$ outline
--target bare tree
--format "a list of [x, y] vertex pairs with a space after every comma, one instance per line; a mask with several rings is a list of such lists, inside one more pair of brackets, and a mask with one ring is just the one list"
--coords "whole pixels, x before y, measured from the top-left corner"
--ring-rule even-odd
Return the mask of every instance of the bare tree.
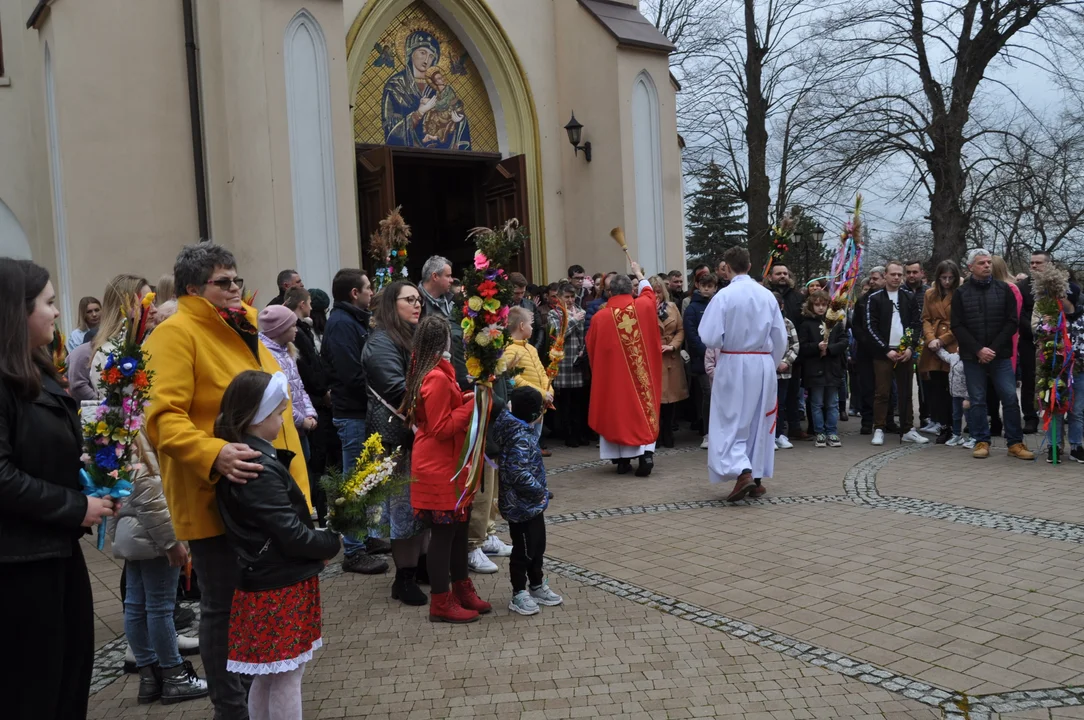
[[969, 238], [972, 244], [981, 244], [1003, 255], [1019, 268], [1026, 264], [1026, 255], [1039, 250], [1056, 253], [1062, 261], [1075, 266], [1084, 263], [1084, 176], [1079, 172], [1084, 163], [1084, 132], [1074, 119], [1067, 117], [1050, 129], [1040, 128], [1024, 135], [1025, 139], [1008, 138], [1000, 145], [1004, 161], [974, 196], [970, 211], [972, 221]]
[[[1079, 3], [1074, 0], [958, 0], [952, 3], [923, 0], [873, 0], [844, 7], [826, 19], [827, 46], [836, 50], [834, 64], [861, 70], [868, 79], [856, 86], [837, 83], [822, 96], [826, 103], [835, 102], [834, 131], [825, 134], [825, 152], [836, 167], [834, 184], [853, 187], [888, 164], [906, 163], [905, 182], [898, 184], [898, 199], [928, 202], [933, 245], [931, 265], [945, 258], [959, 259], [964, 254], [971, 217], [969, 200], [985, 193], [969, 192], [969, 184], [987, 180], [997, 184], [1001, 167], [1007, 163], [995, 150], [1006, 137], [1026, 144], [1027, 138], [1015, 130], [1026, 121], [1039, 121], [1007, 85], [999, 81], [997, 71], [1002, 65], [1018, 64], [1044, 71], [1054, 67], [1056, 55], [1062, 70], [1073, 65], [1078, 52], [1067, 52], [1076, 41]], [[1072, 71], [1061, 76], [1072, 84]]]

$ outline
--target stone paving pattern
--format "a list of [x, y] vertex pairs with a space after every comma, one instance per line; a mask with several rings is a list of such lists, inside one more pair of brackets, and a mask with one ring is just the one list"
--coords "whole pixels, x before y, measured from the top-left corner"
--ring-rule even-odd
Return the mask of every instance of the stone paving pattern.
[[[1084, 468], [1074, 463], [1058, 466], [1007, 459], [1001, 441], [987, 461], [972, 460], [966, 450], [940, 447], [870, 446], [867, 437], [847, 433], [843, 449], [816, 449], [808, 442], [779, 453], [767, 500], [733, 507], [719, 501], [725, 490], [706, 483], [703, 451], [688, 447], [659, 454], [652, 478], [619, 477], [589, 449], [554, 448], [550, 486], [557, 495], [547, 513], [551, 585], [566, 597], [566, 605], [527, 619], [508, 613], [507, 560], [495, 576], [474, 576], [483, 596], [495, 603], [496, 615], [469, 626], [430, 625], [425, 610], [401, 607], [387, 596], [391, 578], [327, 573], [323, 586], [326, 644], [309, 668], [304, 686], [306, 717], [682, 717], [809, 718], [1084, 718], [1084, 543], [1084, 526], [1075, 525], [1084, 505]], [[101, 676], [91, 700], [92, 718], [209, 718], [209, 703], [197, 702], [168, 707], [135, 705], [135, 679]], [[96, 639], [107, 667], [123, 648], [117, 562], [87, 545], [96, 601]]]

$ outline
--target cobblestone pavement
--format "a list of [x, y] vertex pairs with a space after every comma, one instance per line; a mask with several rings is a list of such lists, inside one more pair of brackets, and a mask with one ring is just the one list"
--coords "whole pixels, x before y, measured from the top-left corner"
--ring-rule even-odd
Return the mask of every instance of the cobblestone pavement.
[[[549, 582], [567, 601], [528, 619], [508, 613], [507, 560], [496, 575], [475, 576], [481, 593], [495, 604], [495, 615], [469, 626], [430, 625], [424, 608], [406, 608], [389, 599], [390, 577], [345, 575], [333, 564], [323, 581], [325, 647], [309, 666], [304, 687], [306, 718], [567, 717], [611, 716], [652, 718], [741, 717], [757, 720], [841, 718], [1084, 718], [1084, 523], [1084, 468], [1075, 463], [1056, 466], [1009, 459], [1002, 440], [984, 462], [962, 449], [889, 443], [878, 449], [856, 433], [845, 435], [843, 449], [816, 449], [808, 442], [777, 454], [777, 471], [765, 499], [732, 506], [721, 501], [725, 489], [707, 484], [703, 452], [689, 445], [659, 453], [652, 478], [619, 477], [589, 449], [556, 448], [548, 463], [555, 498], [547, 514]], [[93, 718], [210, 718], [206, 701], [165, 707], [135, 705], [136, 681], [119, 673], [124, 647], [118, 590], [119, 564], [87, 545], [88, 564], [93, 575], [99, 655], [91, 701]]]

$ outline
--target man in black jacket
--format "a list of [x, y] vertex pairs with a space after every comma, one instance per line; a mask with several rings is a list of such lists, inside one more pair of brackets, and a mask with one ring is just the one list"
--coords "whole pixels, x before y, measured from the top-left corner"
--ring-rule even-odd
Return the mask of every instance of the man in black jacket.
[[[866, 305], [870, 294], [884, 287], [884, 266], [876, 266], [869, 271], [869, 288], [857, 301], [853, 310], [851, 327], [855, 340], [857, 350], [855, 360], [856, 389], [861, 416], [861, 434], [868, 435], [873, 434], [875, 378], [873, 368], [873, 358], [878, 351], [873, 347], [865, 332], [865, 323]], [[889, 423], [889, 427], [895, 425], [894, 421]]]
[[900, 262], [890, 262], [885, 265], [885, 288], [870, 293], [866, 301], [863, 330], [872, 356], [875, 383], [874, 402], [874, 434], [871, 445], [883, 445], [885, 426], [893, 380], [895, 380], [899, 404], [899, 428], [903, 442], [924, 444], [929, 441], [913, 429], [912, 387], [914, 382], [912, 357], [921, 337], [921, 319], [914, 294], [903, 286], [904, 268]]
[[291, 289], [295, 287], [304, 289], [303, 281], [295, 269], [284, 269], [277, 274], [276, 284], [279, 292], [272, 300], [268, 302], [268, 306], [283, 304], [287, 292]]
[[[787, 383], [787, 397], [778, 399], [781, 429], [785, 419], [786, 426], [783, 432], [790, 440], [804, 440], [813, 437], [801, 429], [799, 404], [801, 396], [801, 371], [800, 362], [796, 362], [792, 372], [791, 382]], [[768, 281], [768, 288], [782, 296], [783, 315], [793, 323], [796, 328], [801, 325], [804, 300], [800, 292], [794, 289], [788, 267], [781, 264], [772, 266]]]
[[[1023, 298], [1019, 321], [1018, 364], [1021, 382], [1021, 397], [1023, 420], [1023, 434], [1035, 434], [1038, 430], [1038, 416], [1035, 401], [1035, 390], [1036, 368], [1035, 363], [1036, 349], [1031, 321], [1034, 304], [1034, 298], [1030, 276], [1017, 284]], [[1084, 310], [1079, 302], [1081, 289], [1078, 285], [1070, 280], [1067, 300], [1073, 310], [1068, 310], [1067, 321], [1071, 322], [1076, 320]], [[1032, 272], [1041, 271], [1054, 262], [1051, 253], [1043, 251], [1033, 252], [1030, 258], [1030, 267]]]
[[455, 370], [457, 383], [464, 392], [470, 390], [471, 386], [466, 370], [464, 346], [464, 333], [460, 324], [455, 318], [454, 306], [455, 300], [451, 291], [453, 279], [451, 261], [441, 256], [432, 256], [424, 263], [422, 271], [422, 280], [418, 286], [422, 300], [421, 318], [436, 315], [448, 320], [451, 336], [451, 361]]
[[[354, 467], [367, 437], [365, 423], [367, 404], [365, 377], [361, 356], [368, 333], [370, 317], [369, 307], [373, 292], [369, 280], [360, 269], [340, 269], [332, 281], [333, 306], [326, 326], [321, 350], [321, 354], [328, 373], [333, 420], [342, 444], [344, 473]], [[390, 544], [376, 538], [363, 539], [344, 536], [344, 571], [376, 574], [384, 572], [388, 566], [385, 561], [370, 554], [369, 551], [385, 551], [390, 548]]]
[[1016, 392], [1015, 374], [1012, 363], [1013, 353], [1013, 337], [1019, 326], [1016, 299], [1007, 284], [992, 277], [992, 258], [989, 252], [981, 248], [972, 251], [967, 258], [972, 277], [958, 288], [952, 299], [951, 327], [959, 346], [959, 354], [963, 362], [970, 402], [969, 428], [972, 438], [976, 440], [972, 457], [985, 458], [989, 456], [990, 434], [987, 406], [987, 379], [992, 380], [1003, 409], [1004, 430], [1010, 456], [1028, 460], [1034, 459], [1034, 455], [1023, 442], [1020, 407]]

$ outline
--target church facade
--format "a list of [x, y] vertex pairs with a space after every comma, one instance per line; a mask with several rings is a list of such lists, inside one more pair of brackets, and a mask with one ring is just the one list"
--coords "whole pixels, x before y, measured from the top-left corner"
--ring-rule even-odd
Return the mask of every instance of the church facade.
[[[452, 259], [456, 272], [471, 259], [468, 231], [517, 218], [529, 234], [517, 264], [535, 283], [559, 279], [574, 262], [594, 271], [623, 268], [625, 258], [608, 233], [622, 225], [633, 256], [652, 272], [684, 267], [681, 159], [675, 116], [676, 85], [668, 71], [669, 42], [639, 13], [636, 0], [100, 0], [0, 0], [0, 254], [33, 258], [52, 270], [69, 324], [80, 295], [100, 295], [108, 279], [121, 271], [156, 276], [170, 270], [178, 248], [203, 236], [232, 248], [249, 288], [270, 299], [277, 270], [294, 266], [308, 286], [329, 289], [333, 272], [344, 266], [372, 267], [367, 238], [395, 206], [411, 226], [410, 273], [416, 280], [425, 257], [438, 252]], [[576, 149], [566, 129], [573, 117], [582, 128]]]

